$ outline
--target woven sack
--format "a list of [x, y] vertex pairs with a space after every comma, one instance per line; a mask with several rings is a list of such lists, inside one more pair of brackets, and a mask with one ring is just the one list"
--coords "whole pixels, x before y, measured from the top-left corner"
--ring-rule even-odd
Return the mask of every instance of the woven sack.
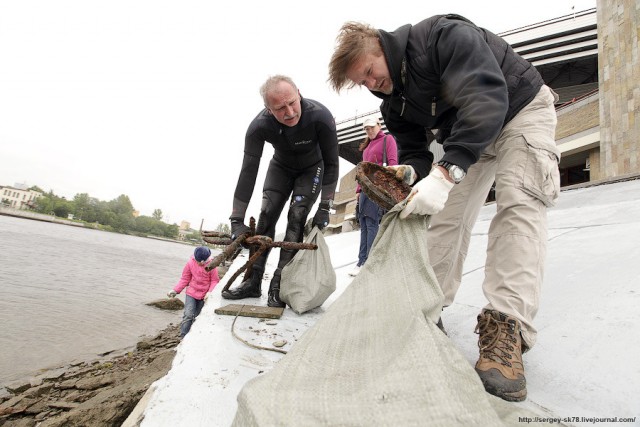
[[294, 257], [282, 270], [280, 286], [280, 299], [299, 315], [322, 305], [326, 300], [336, 289], [336, 275], [331, 262], [329, 249], [322, 233], [317, 226], [313, 228], [304, 242], [318, 245], [317, 250], [299, 250]]
[[426, 237], [429, 217], [414, 215], [402, 220], [397, 217], [405, 202], [395, 206], [384, 218], [367, 261], [353, 281], [315, 324], [306, 331], [288, 353], [270, 371], [247, 382], [238, 395], [238, 406], [233, 426], [348, 426], [352, 427], [389, 426], [522, 426], [521, 417], [533, 418], [536, 414], [486, 393], [473, 367], [434, 323], [441, 315], [443, 296], [429, 261]]

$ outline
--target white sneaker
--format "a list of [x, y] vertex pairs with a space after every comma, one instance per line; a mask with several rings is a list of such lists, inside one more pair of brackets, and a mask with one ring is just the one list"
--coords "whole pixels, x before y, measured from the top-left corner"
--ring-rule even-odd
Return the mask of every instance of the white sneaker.
[[355, 266], [353, 270], [348, 273], [349, 275], [353, 277], [357, 276], [361, 268], [360, 266]]

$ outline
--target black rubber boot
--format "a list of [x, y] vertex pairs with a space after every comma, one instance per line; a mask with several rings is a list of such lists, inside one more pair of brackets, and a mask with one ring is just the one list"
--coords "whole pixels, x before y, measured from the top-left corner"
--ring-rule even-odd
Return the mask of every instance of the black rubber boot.
[[248, 298], [257, 298], [261, 296], [261, 285], [264, 268], [254, 266], [252, 269], [252, 273], [251, 277], [236, 288], [227, 290], [222, 292], [221, 296], [226, 299], [232, 299], [232, 300]]
[[274, 271], [273, 277], [270, 283], [268, 294], [268, 303], [267, 303], [269, 307], [286, 307], [286, 304], [280, 300], [279, 291], [280, 293], [280, 287], [281, 271], [283, 271], [279, 268]]

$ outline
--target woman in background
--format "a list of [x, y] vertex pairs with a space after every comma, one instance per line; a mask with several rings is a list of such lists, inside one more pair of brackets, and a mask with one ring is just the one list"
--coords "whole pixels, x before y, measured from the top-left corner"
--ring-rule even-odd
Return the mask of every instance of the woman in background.
[[[359, 272], [362, 265], [366, 262], [373, 242], [377, 234], [380, 221], [385, 211], [374, 202], [368, 198], [358, 185], [356, 191], [357, 201], [356, 212], [360, 225], [360, 229], [361, 233], [358, 259], [358, 263], [349, 275], [356, 276]], [[384, 166], [392, 166], [398, 164], [396, 142], [393, 136], [385, 134], [381, 129], [381, 123], [376, 119], [370, 118], [364, 121], [363, 126], [367, 136], [363, 142], [359, 145], [359, 150], [363, 152], [363, 161], [374, 163]]]

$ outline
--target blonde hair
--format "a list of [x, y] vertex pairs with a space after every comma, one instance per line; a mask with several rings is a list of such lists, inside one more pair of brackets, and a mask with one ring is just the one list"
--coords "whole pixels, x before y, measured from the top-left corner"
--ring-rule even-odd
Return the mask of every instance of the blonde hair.
[[267, 98], [268, 93], [274, 89], [278, 83], [283, 82], [283, 81], [291, 85], [296, 93], [299, 91], [296, 85], [290, 77], [283, 75], [273, 75], [275, 76], [270, 76], [260, 88], [260, 94], [263, 99], [264, 104], [266, 107], [268, 103]]
[[332, 88], [338, 92], [347, 85], [349, 89], [353, 87], [358, 83], [354, 82], [350, 82], [346, 75], [348, 70], [359, 58], [368, 53], [372, 53], [377, 56], [381, 56], [383, 52], [380, 44], [379, 31], [368, 24], [350, 21], [343, 24], [336, 39], [336, 46], [329, 64], [329, 76], [328, 81]]

